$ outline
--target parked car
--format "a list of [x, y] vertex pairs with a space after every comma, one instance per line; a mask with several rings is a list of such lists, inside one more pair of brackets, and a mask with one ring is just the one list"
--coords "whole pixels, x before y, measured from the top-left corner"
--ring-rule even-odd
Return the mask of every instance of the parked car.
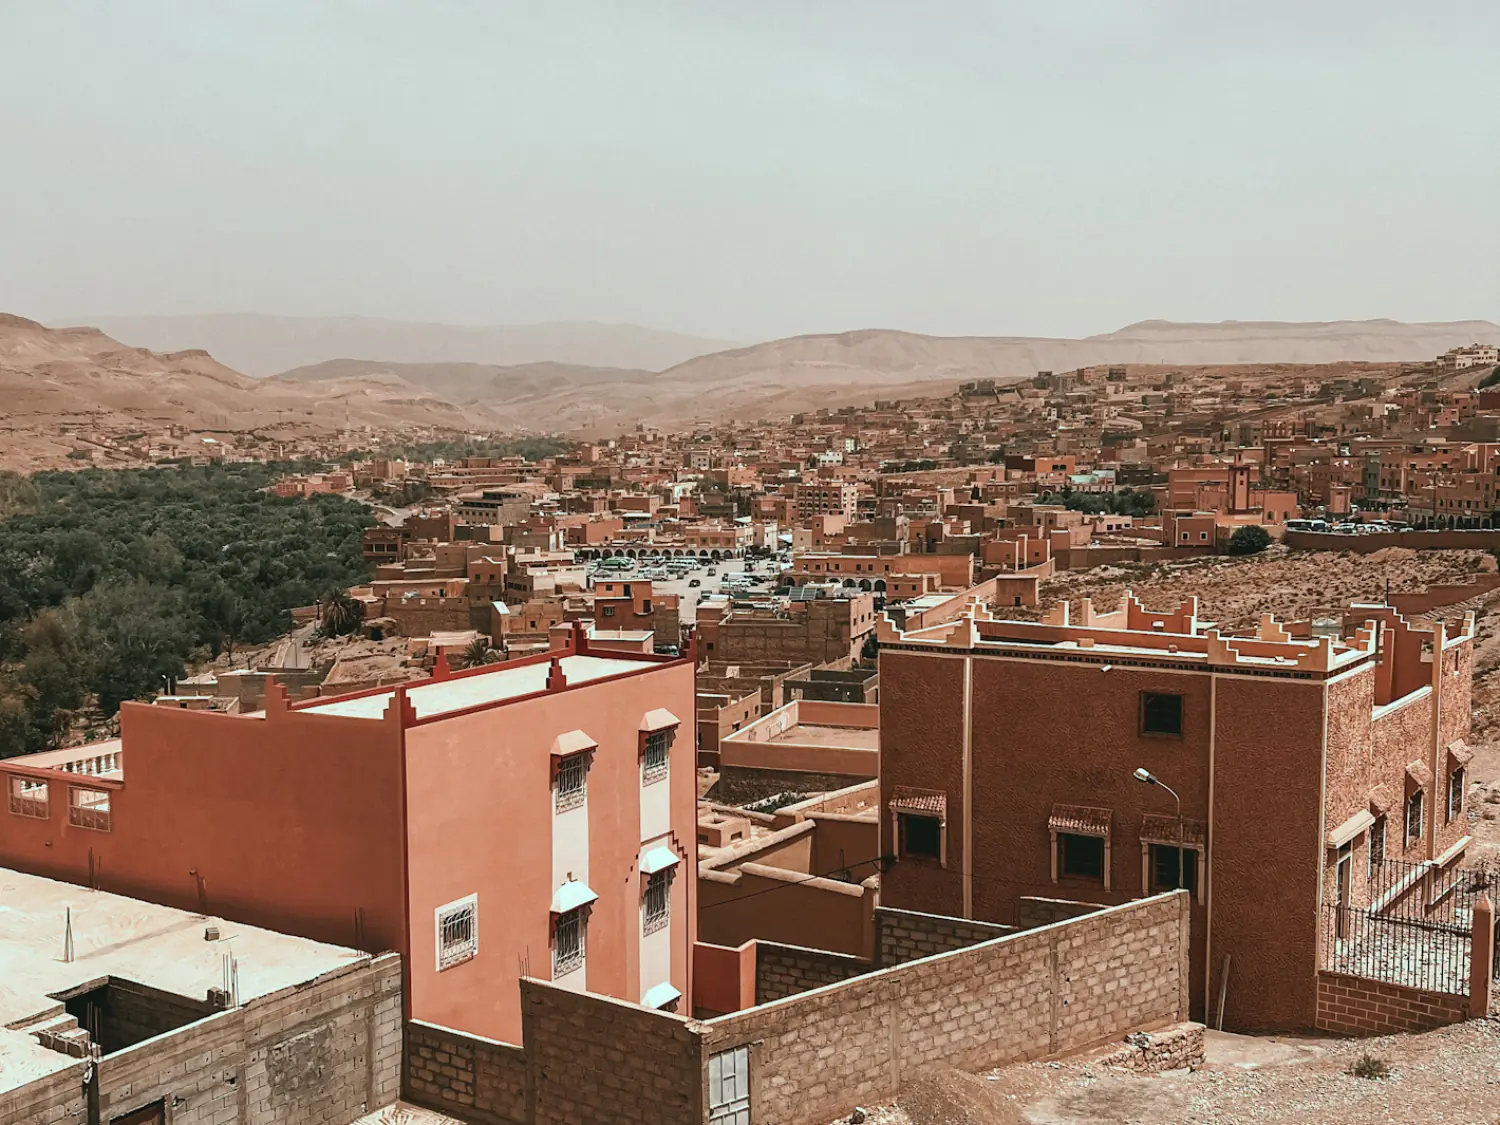
[[697, 578], [693, 578], [688, 582], [688, 586], [692, 588], [701, 587], [701, 580]]

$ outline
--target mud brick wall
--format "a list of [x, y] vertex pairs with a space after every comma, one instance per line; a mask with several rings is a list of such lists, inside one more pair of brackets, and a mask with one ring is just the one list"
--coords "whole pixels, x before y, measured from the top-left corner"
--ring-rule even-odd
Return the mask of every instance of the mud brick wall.
[[697, 1026], [684, 1019], [604, 997], [574, 993], [544, 982], [522, 979], [523, 1040], [530, 1072], [533, 1125], [702, 1125], [706, 1063]]
[[1466, 996], [1431, 991], [1325, 971], [1318, 971], [1316, 1028], [1327, 1032], [1355, 1036], [1373, 1036], [1426, 1030], [1463, 1021], [1468, 1017], [1468, 1000]]
[[742, 1046], [749, 1047], [752, 1119], [759, 1125], [821, 1125], [860, 1104], [894, 1098], [906, 1083], [926, 1071], [942, 1068], [970, 1070], [1082, 1049], [1140, 1030], [1185, 1020], [1188, 1002], [1188, 909], [1186, 892], [1175, 892], [908, 963], [702, 1024], [708, 1054]]
[[869, 971], [872, 967], [869, 962], [855, 956], [762, 941], [756, 941], [756, 1004], [762, 1004], [842, 981]]
[[[157, 1101], [182, 1100], [168, 1114], [173, 1125], [343, 1125], [399, 1097], [401, 1057], [401, 981], [399, 956], [389, 953], [206, 1018], [103, 1058], [99, 1064], [100, 1119], [107, 1121]], [[85, 1122], [85, 1116], [60, 1120]]]
[[1035, 928], [1078, 917], [1104, 909], [1105, 905], [1071, 900], [1025, 896], [1017, 899], [1016, 912], [1016, 926], [1021, 929]]
[[406, 1026], [406, 1078], [405, 1095], [410, 1101], [479, 1125], [526, 1125], [528, 1120], [526, 1055], [523, 1048], [413, 1020]]
[[883, 968], [937, 954], [965, 948], [1015, 932], [1016, 927], [882, 907], [875, 910], [877, 964]]

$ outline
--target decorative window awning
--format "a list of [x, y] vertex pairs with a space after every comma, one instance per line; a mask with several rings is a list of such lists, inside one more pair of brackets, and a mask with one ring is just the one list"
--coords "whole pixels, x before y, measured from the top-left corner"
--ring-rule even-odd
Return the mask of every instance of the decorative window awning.
[[1326, 842], [1328, 848], [1339, 848], [1361, 835], [1374, 823], [1375, 817], [1367, 808], [1357, 812], [1327, 833]]
[[894, 786], [889, 803], [889, 807], [893, 813], [900, 813], [936, 817], [941, 820], [946, 820], [946, 792], [935, 791], [903, 786]]
[[1387, 814], [1398, 807], [1400, 803], [1400, 797], [1396, 789], [1390, 785], [1372, 788], [1369, 795], [1369, 803], [1374, 810], [1381, 814]]
[[565, 914], [584, 906], [590, 905], [600, 897], [583, 882], [578, 880], [568, 880], [555, 891], [550, 908], [551, 914]]
[[658, 708], [647, 712], [643, 717], [639, 728], [642, 733], [652, 733], [681, 725], [681, 720], [671, 712], [663, 708]]
[[1473, 749], [1462, 739], [1458, 739], [1448, 745], [1447, 752], [1450, 758], [1459, 765], [1467, 765], [1473, 756]]
[[1430, 785], [1432, 780], [1432, 774], [1426, 763], [1419, 759], [1414, 759], [1406, 765], [1405, 772], [1408, 780], [1415, 788], [1424, 789]]
[[675, 1002], [681, 998], [682, 993], [671, 984], [664, 982], [653, 987], [646, 992], [642, 1001], [642, 1006], [647, 1008], [660, 1009]]
[[1174, 816], [1152, 814], [1144, 817], [1141, 832], [1141, 842], [1202, 849], [1206, 843], [1206, 824], [1201, 821], [1186, 819], [1180, 820]]
[[597, 741], [585, 732], [579, 729], [575, 729], [559, 735], [552, 744], [551, 753], [552, 757], [566, 757], [581, 753], [591, 752], [597, 749]]
[[668, 847], [664, 845], [659, 845], [646, 852], [642, 857], [640, 864], [641, 873], [649, 876], [675, 867], [680, 861], [678, 856]]
[[1112, 817], [1112, 809], [1083, 806], [1055, 804], [1048, 822], [1050, 832], [1103, 837], [1109, 837]]

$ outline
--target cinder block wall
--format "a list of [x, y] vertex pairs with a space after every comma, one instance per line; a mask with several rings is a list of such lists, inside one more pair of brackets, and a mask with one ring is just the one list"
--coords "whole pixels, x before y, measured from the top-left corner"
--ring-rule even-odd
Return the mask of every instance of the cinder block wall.
[[868, 961], [850, 955], [756, 940], [756, 1004], [763, 1004], [845, 980], [870, 971], [873, 966]]
[[[342, 1125], [397, 1099], [400, 1085], [402, 993], [399, 955], [387, 954], [223, 1012], [105, 1057], [99, 1064], [100, 1117], [104, 1122], [160, 1100], [171, 1107], [166, 1118], [174, 1125], [294, 1125], [310, 1122]], [[86, 1106], [73, 1114], [16, 1120], [85, 1125]]]
[[1016, 923], [1018, 928], [1025, 929], [1048, 925], [1089, 914], [1105, 908], [1103, 904], [1029, 896], [1023, 896], [1016, 901]]
[[702, 1024], [708, 1055], [745, 1045], [749, 1050], [753, 1120], [759, 1125], [821, 1125], [858, 1104], [891, 1099], [914, 1077], [935, 1067], [969, 1070], [1082, 1049], [1137, 1030], [1186, 1019], [1188, 1000], [1188, 912], [1186, 892], [1175, 892], [892, 968]]
[[883, 907], [878, 907], [875, 912], [877, 965], [889, 967], [936, 954], [965, 948], [1016, 932], [1016, 927]]
[[528, 1121], [526, 1056], [523, 1048], [418, 1021], [410, 1021], [406, 1031], [406, 1097], [411, 1101], [480, 1125], [525, 1125]]

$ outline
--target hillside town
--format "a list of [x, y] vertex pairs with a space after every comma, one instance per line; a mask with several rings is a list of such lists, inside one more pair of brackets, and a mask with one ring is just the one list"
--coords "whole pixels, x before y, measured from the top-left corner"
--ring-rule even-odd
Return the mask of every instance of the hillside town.
[[[1149, 1105], [1163, 1083], [1216, 1074], [1215, 1054], [1275, 1033], [1400, 1044], [1488, 1017], [1495, 990], [1493, 884], [1500, 867], [1500, 738], [1491, 746], [1497, 570], [1500, 403], [1492, 349], [1463, 349], [1422, 365], [1180, 370], [1124, 365], [963, 384], [954, 394], [677, 432], [651, 429], [512, 455], [404, 457], [360, 452], [356, 434], [301, 454], [323, 465], [274, 478], [264, 492], [284, 505], [353, 497], [368, 513], [357, 547], [368, 577], [292, 610], [292, 629], [266, 644], [226, 648], [145, 700], [125, 700], [106, 738], [0, 759], [9, 804], [0, 849], [6, 979], [0, 1047], [0, 1122], [237, 1120], [772, 1123], [956, 1120], [967, 1074], [1043, 1094], [1100, 1075]], [[193, 459], [231, 462], [251, 451], [207, 438]], [[1035, 1059], [1065, 1059], [1064, 1070], [1018, 1078]]]

